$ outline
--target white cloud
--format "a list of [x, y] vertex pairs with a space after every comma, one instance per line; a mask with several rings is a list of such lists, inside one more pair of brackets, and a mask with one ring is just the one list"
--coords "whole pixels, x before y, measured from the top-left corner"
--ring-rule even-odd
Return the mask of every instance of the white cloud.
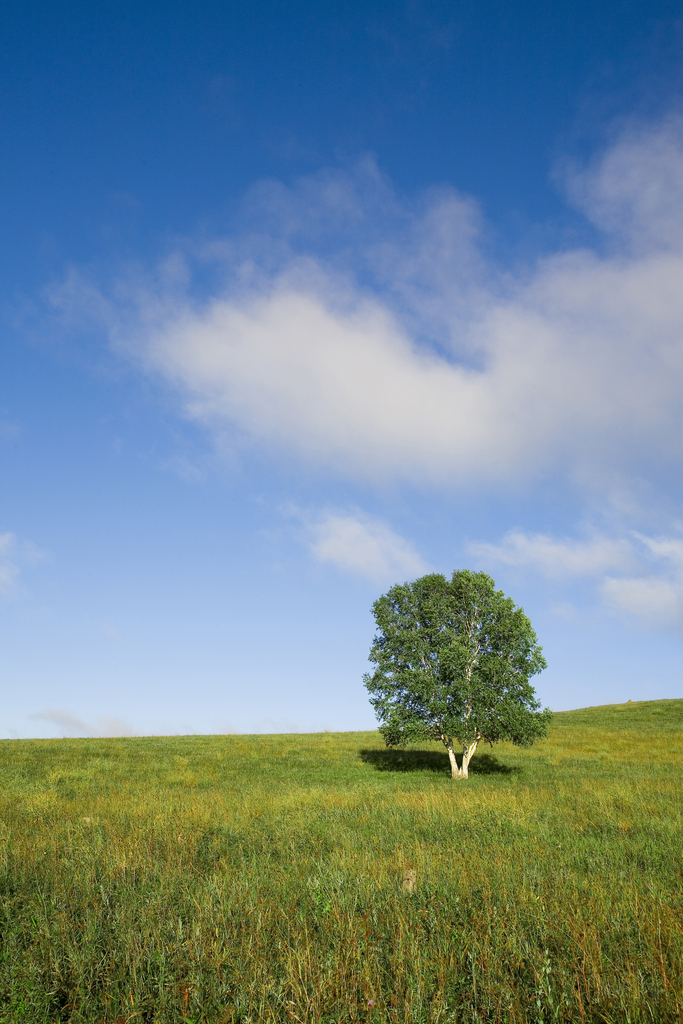
[[446, 190], [427, 196], [420, 210], [402, 205], [380, 176], [365, 168], [361, 184], [351, 176], [320, 175], [291, 190], [271, 184], [256, 192], [276, 227], [204, 248], [198, 258], [225, 260], [227, 284], [200, 300], [190, 294], [189, 256], [167, 259], [156, 282], [119, 283], [109, 299], [73, 278], [52, 298], [64, 311], [89, 310], [108, 329], [114, 345], [172, 386], [182, 398], [185, 415], [207, 426], [218, 438], [230, 434], [354, 478], [447, 484], [528, 479], [552, 468], [579, 475], [604, 469], [652, 472], [683, 457], [683, 257], [679, 243], [683, 238], [683, 129], [673, 120], [658, 130], [620, 140], [588, 171], [571, 179], [571, 194], [614, 240], [608, 257], [584, 250], [560, 253], [517, 278], [486, 265], [476, 248], [477, 214], [472, 203]]
[[410, 543], [396, 533], [385, 523], [370, 516], [328, 513], [309, 523], [309, 546], [315, 558], [321, 562], [331, 564], [345, 571], [365, 577], [379, 584], [398, 582], [426, 573], [429, 568]]
[[[331, 302], [318, 295], [296, 291], [281, 281], [272, 294], [241, 306], [217, 300], [206, 314], [186, 317], [151, 337], [147, 358], [185, 393], [187, 415], [220, 429], [229, 420], [255, 438], [338, 471], [378, 479], [396, 475], [434, 479], [457, 470], [472, 472], [483, 459], [499, 464], [504, 457], [513, 459], [518, 437], [498, 446], [493, 443], [499, 415], [478, 374], [450, 364], [432, 353], [416, 351], [389, 313], [377, 301], [367, 300], [350, 309], [331, 308]], [[472, 446], [464, 443], [468, 434], [474, 435]]]
[[637, 563], [630, 540], [596, 536], [587, 541], [568, 539], [557, 539], [545, 534], [529, 534], [517, 529], [507, 533], [500, 544], [475, 542], [468, 545], [467, 550], [485, 563], [496, 562], [511, 566], [531, 568], [550, 578], [600, 576], [609, 570], [634, 568]]

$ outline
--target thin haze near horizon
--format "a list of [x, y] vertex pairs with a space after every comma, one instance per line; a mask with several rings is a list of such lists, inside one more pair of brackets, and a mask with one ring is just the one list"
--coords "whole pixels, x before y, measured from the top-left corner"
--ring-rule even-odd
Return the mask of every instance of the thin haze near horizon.
[[554, 709], [682, 696], [683, 566], [683, 18], [675, 2], [521, 3], [216, 3], [9, 3], [3, 22], [4, 161], [3, 334], [0, 388], [0, 624], [4, 696], [0, 736], [29, 737], [369, 729], [376, 724], [361, 681], [374, 631], [370, 605], [387, 587], [430, 571], [484, 570], [528, 612], [550, 665], [535, 682], [541, 701]]

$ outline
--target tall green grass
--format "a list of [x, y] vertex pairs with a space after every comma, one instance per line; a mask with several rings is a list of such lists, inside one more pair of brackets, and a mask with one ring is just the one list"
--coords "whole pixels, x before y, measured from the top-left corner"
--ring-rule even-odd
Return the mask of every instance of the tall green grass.
[[674, 1022], [683, 1017], [683, 834], [682, 829], [683, 701], [657, 701], [556, 714], [549, 737], [528, 751], [502, 745], [476, 755], [469, 782], [450, 780], [447, 755], [436, 747], [387, 752], [377, 733], [2, 742], [0, 746], [0, 1022], [118, 1024], [125, 1022], [440, 1022]]

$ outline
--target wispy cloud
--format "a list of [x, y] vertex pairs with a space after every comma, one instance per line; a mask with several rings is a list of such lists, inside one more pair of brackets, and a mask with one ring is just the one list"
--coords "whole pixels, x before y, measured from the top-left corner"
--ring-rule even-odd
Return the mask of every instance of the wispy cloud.
[[499, 544], [473, 543], [468, 546], [469, 551], [486, 568], [501, 564], [539, 573], [555, 581], [585, 578], [596, 580], [599, 594], [606, 606], [632, 620], [660, 628], [683, 627], [683, 538], [676, 536], [651, 537], [634, 531], [622, 537], [595, 536], [587, 540], [554, 538], [546, 534], [529, 534], [522, 531], [510, 531]]
[[624, 578], [606, 578], [602, 585], [601, 592], [606, 603], [619, 612], [653, 627], [683, 626], [683, 581], [678, 574], [675, 579], [659, 576]]
[[48, 709], [28, 715], [33, 719], [47, 722], [57, 727], [63, 736], [104, 737], [123, 737], [136, 735], [135, 730], [125, 721], [117, 717], [102, 715], [98, 717], [96, 724], [88, 723], [69, 711], [58, 709]]
[[480, 561], [534, 569], [549, 578], [601, 576], [609, 570], [634, 568], [637, 564], [631, 541], [624, 538], [616, 539], [603, 536], [598, 536], [585, 540], [554, 538], [547, 534], [527, 533], [521, 530], [509, 531], [499, 544], [480, 542], [471, 542], [466, 549]]
[[683, 241], [683, 150], [681, 146], [683, 122], [679, 116], [671, 116], [658, 125], [637, 124], [625, 130], [612, 146], [585, 170], [575, 170], [567, 175], [567, 187], [570, 198], [606, 234], [615, 237], [628, 251], [642, 254], [667, 250], [680, 252]]
[[46, 559], [47, 555], [31, 542], [20, 540], [14, 533], [6, 532], [0, 535], [0, 596], [8, 595], [15, 591], [18, 584], [18, 579], [23, 568], [32, 567]]
[[10, 553], [15, 545], [15, 539], [13, 534], [9, 533], [0, 535], [0, 594], [5, 594], [12, 590], [20, 570], [18, 566], [10, 557]]
[[14, 422], [0, 418], [0, 440], [3, 440], [16, 437], [20, 432], [20, 428], [18, 424]]
[[343, 571], [369, 579], [377, 584], [397, 582], [425, 573], [429, 567], [410, 542], [399, 535], [384, 521], [359, 512], [349, 513], [326, 512], [315, 516], [299, 515], [305, 525], [306, 538], [310, 551], [319, 562], [330, 564]]
[[638, 576], [624, 577], [607, 577], [602, 583], [602, 594], [607, 604], [630, 617], [638, 619], [650, 626], [660, 627], [675, 626], [683, 629], [683, 539], [679, 537], [649, 537], [636, 533], [637, 539], [650, 557], [650, 570]]

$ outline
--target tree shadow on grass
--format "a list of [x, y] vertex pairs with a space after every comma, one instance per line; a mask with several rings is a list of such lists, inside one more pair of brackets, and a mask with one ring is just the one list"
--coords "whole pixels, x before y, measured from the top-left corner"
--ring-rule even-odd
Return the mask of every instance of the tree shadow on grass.
[[515, 775], [520, 773], [522, 769], [517, 766], [510, 766], [500, 762], [495, 756], [489, 753], [476, 754], [470, 763], [469, 770], [471, 774], [490, 775]]
[[[450, 765], [447, 753], [436, 751], [389, 749], [364, 749], [360, 751], [360, 757], [363, 762], [372, 765], [377, 771], [398, 772], [429, 772], [450, 775]], [[485, 753], [475, 755], [470, 763], [469, 770], [472, 775], [506, 775], [517, 774], [521, 769], [503, 764], [493, 755]], [[460, 765], [460, 756], [457, 761]]]

